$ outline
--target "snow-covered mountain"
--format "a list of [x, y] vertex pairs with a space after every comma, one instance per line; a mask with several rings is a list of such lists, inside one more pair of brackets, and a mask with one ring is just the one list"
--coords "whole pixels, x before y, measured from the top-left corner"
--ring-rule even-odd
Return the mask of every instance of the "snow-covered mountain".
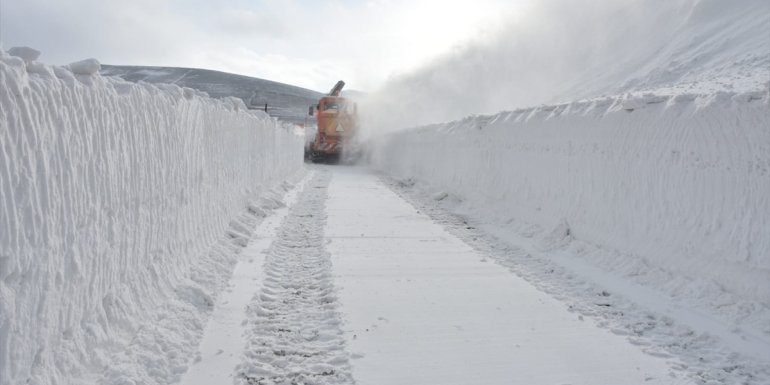
[[263, 79], [217, 71], [202, 69], [167, 67], [137, 66], [102, 65], [101, 74], [105, 76], [116, 76], [132, 82], [165, 83], [191, 88], [205, 92], [215, 98], [232, 97], [241, 98], [250, 109], [264, 109], [264, 104], [268, 105], [268, 114], [285, 121], [300, 123], [304, 123], [306, 119], [308, 106], [316, 104], [322, 93], [286, 84]]
[[483, 39], [462, 46], [418, 70], [395, 78], [370, 95], [369, 103], [377, 108], [363, 109], [369, 114], [367, 128], [373, 131], [384, 131], [457, 119], [473, 114], [490, 114], [505, 110], [634, 92], [690, 93], [735, 92], [753, 91], [767, 87], [770, 76], [770, 4], [765, 0], [676, 0], [654, 3], [633, 0], [577, 2], [547, 1], [534, 2], [526, 20], [506, 24]]

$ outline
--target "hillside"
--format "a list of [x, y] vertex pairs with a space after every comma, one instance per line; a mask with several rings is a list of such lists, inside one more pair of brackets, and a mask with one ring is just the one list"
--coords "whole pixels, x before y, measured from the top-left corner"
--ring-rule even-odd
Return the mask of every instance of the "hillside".
[[766, 89], [770, 78], [770, 3], [762, 0], [744, 0], [727, 3], [716, 0], [676, 0], [652, 6], [642, 1], [561, 2], [557, 1], [538, 1], [528, 22], [511, 22], [489, 37], [459, 48], [413, 72], [395, 78], [370, 95], [367, 103], [379, 108], [364, 109], [368, 116], [366, 126], [372, 135], [398, 129], [459, 119], [474, 114], [493, 114], [501, 111], [630, 93], [655, 93], [668, 95], [682, 93], [748, 92]]
[[231, 96], [242, 99], [249, 108], [262, 109], [268, 103], [268, 113], [273, 116], [285, 121], [300, 123], [304, 123], [307, 115], [307, 107], [316, 103], [322, 93], [294, 86], [268, 80], [223, 72], [203, 69], [166, 67], [103, 65], [100, 73], [104, 76], [116, 76], [131, 82], [168, 83], [200, 90], [216, 98]]

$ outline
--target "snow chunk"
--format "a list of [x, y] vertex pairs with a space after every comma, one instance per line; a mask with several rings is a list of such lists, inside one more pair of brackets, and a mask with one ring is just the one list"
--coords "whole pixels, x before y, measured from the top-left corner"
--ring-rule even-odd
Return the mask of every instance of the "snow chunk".
[[565, 247], [570, 243], [573, 237], [571, 229], [566, 219], [562, 219], [561, 221], [550, 233], [543, 237], [537, 246], [542, 251], [549, 251]]
[[97, 73], [101, 68], [100, 62], [95, 59], [91, 58], [80, 61], [72, 63], [68, 65], [69, 69], [75, 74], [80, 75], [93, 75]]
[[179, 298], [191, 304], [201, 310], [205, 310], [214, 306], [214, 301], [212, 297], [199, 287], [196, 285], [191, 284], [189, 285], [182, 285], [175, 290]]
[[629, 94], [620, 101], [621, 107], [622, 109], [630, 112], [643, 107], [646, 103], [643, 97], [634, 96]]
[[650, 93], [644, 93], [646, 94], [642, 95], [642, 99], [644, 100], [645, 104], [656, 104], [665, 102], [671, 97], [664, 95], [658, 95]]
[[196, 90], [192, 89], [193, 88], [184, 87], [183, 90], [183, 95], [186, 99], [191, 100], [196, 94]]
[[24, 60], [18, 57], [12, 56], [4, 56], [6, 57], [2, 57], [2, 62], [10, 67], [17, 69], [21, 69], [25, 67], [25, 63]]
[[274, 209], [285, 207], [285, 204], [279, 200], [274, 198], [268, 197], [261, 197], [259, 200], [259, 204], [261, 208], [269, 210]]
[[441, 191], [442, 192], [438, 192], [433, 195], [433, 199], [437, 201], [440, 201], [448, 197], [448, 193]]
[[64, 67], [55, 66], [54, 68], [53, 66], [53, 71], [56, 77], [64, 81], [65, 81], [66, 84], [71, 85], [75, 81], [73, 73], [66, 66]]
[[41, 63], [33, 62], [27, 63], [27, 69], [28, 73], [33, 74], [37, 74], [43, 77], [55, 78], [56, 76], [52, 67], [48, 65]]
[[687, 103], [695, 101], [697, 99], [697, 95], [696, 94], [688, 93], [681, 93], [683, 94], [678, 94], [673, 96], [670, 100], [671, 102], [676, 103]]
[[766, 92], [760, 91], [750, 91], [748, 92], [744, 92], [733, 96], [733, 100], [740, 102], [751, 102], [756, 100], [760, 100], [764, 97]]
[[24, 46], [20, 46], [16, 47], [13, 47], [8, 50], [8, 53], [12, 56], [18, 57], [22, 59], [28, 63], [37, 60], [41, 53], [41, 52], [37, 50], [30, 47]]
[[117, 94], [120, 95], [129, 95], [134, 87], [134, 85], [130, 83], [114, 83], [114, 88]]

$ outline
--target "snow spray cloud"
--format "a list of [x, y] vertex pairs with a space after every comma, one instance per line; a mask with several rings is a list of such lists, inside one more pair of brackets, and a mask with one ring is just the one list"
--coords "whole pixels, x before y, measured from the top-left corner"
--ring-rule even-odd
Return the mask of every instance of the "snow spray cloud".
[[[676, 71], [671, 71], [675, 59], [690, 61], [701, 67], [718, 50], [724, 50], [718, 44], [704, 45], [696, 39], [717, 35], [731, 19], [726, 14], [741, 17], [748, 12], [767, 13], [765, 0], [738, 0], [731, 2], [716, 0], [682, 0], [660, 1], [634, 0], [545, 0], [531, 3], [526, 13], [507, 24], [498, 26], [496, 31], [483, 38], [473, 40], [411, 73], [393, 78], [370, 96], [363, 106], [364, 135], [369, 136], [397, 129], [446, 121], [473, 114], [483, 114], [547, 103], [553, 103], [606, 94], [614, 94], [682, 81], [696, 69], [693, 64], [680, 65]], [[681, 53], [691, 49], [694, 45], [707, 47], [711, 52], [697, 51], [697, 57], [683, 58]], [[767, 50], [767, 42], [758, 45]]]

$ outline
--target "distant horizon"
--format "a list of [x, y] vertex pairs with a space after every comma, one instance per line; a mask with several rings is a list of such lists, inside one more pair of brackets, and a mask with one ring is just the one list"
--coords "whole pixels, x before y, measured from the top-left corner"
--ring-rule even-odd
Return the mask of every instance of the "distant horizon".
[[[177, 69], [197, 70], [217, 72], [231, 75], [242, 76], [276, 83], [303, 89], [324, 94], [329, 91], [324, 91], [316, 90], [292, 84], [254, 76], [213, 69], [208, 68], [190, 67], [177, 67], [157, 65], [129, 65], [106, 63], [99, 63], [104, 67], [117, 67], [148, 68]], [[369, 93], [366, 91], [352, 89], [350, 90], [346, 89], [342, 92], [358, 92]]]

